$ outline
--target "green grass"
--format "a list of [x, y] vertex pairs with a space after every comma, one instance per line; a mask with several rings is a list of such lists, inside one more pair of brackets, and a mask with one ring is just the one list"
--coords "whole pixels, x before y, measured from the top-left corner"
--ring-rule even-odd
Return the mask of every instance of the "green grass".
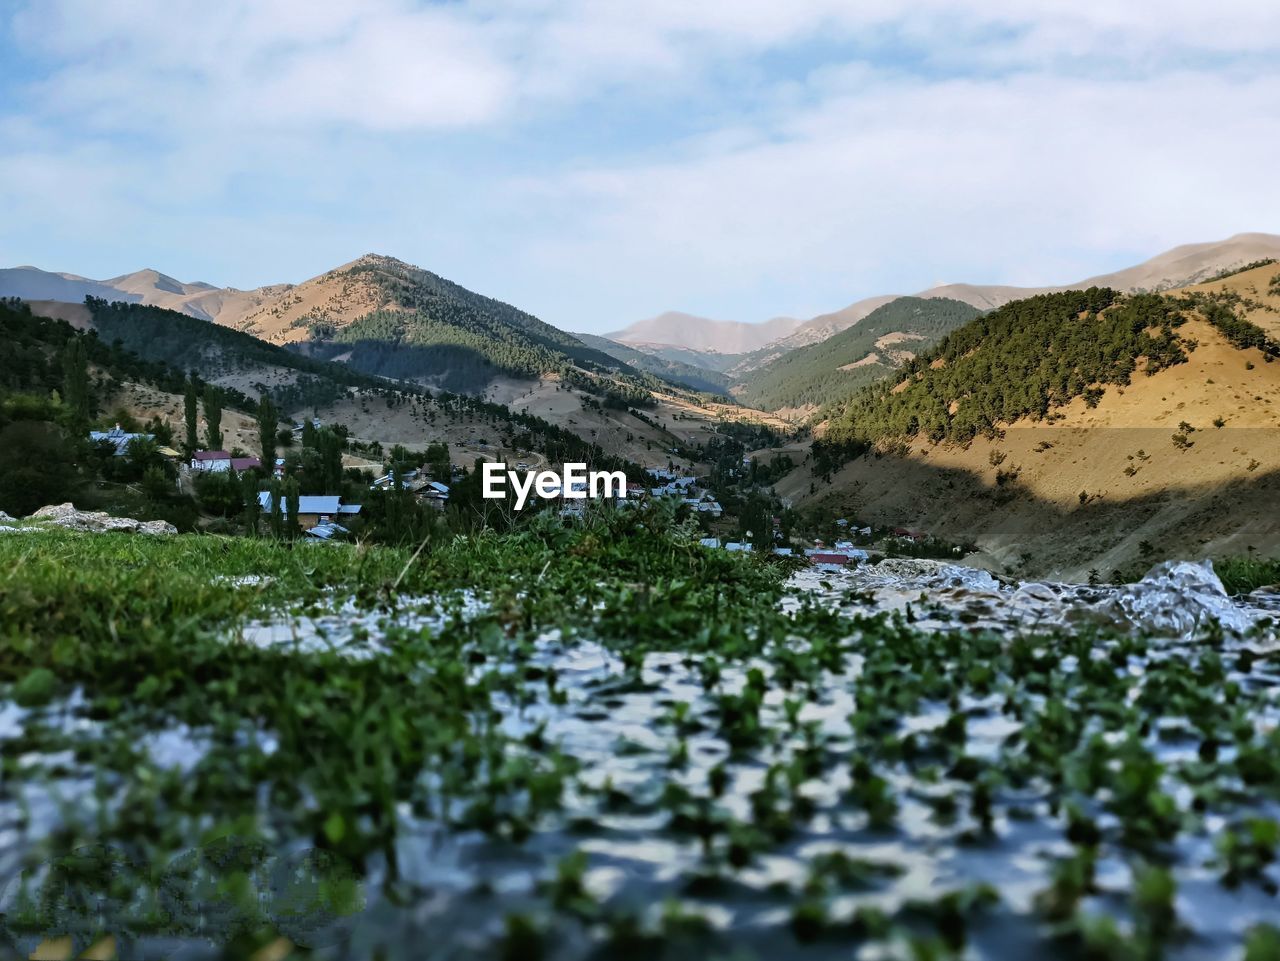
[[1264, 586], [1280, 585], [1280, 559], [1267, 559], [1248, 557], [1234, 557], [1214, 562], [1214, 568], [1229, 594], [1245, 594]]
[[[1185, 935], [1179, 902], [1217, 884], [1243, 893], [1239, 932], [1275, 876], [1280, 769], [1272, 658], [1209, 636], [1174, 653], [1148, 639], [1085, 634], [1042, 637], [917, 633], [906, 621], [853, 619], [807, 603], [792, 617], [778, 611], [786, 569], [757, 558], [706, 550], [659, 512], [615, 513], [570, 530], [540, 518], [510, 535], [458, 538], [426, 552], [185, 536], [14, 534], [0, 538], [0, 685], [27, 713], [0, 738], [0, 811], [17, 827], [24, 880], [7, 875], [8, 892], [27, 890], [0, 932], [15, 941], [58, 930], [181, 931], [217, 941], [227, 957], [247, 957], [282, 933], [301, 945], [322, 943], [302, 920], [350, 914], [354, 941], [337, 957], [419, 957], [426, 941], [464, 956], [829, 956], [872, 941], [907, 957], [1008, 956], [1031, 944], [1069, 956], [1155, 957]], [[382, 653], [366, 658], [235, 644], [236, 628], [260, 618], [339, 611], [344, 601], [385, 615]], [[154, 739], [167, 731], [199, 747], [186, 771], [156, 757]], [[289, 885], [258, 898], [273, 865], [313, 852]], [[769, 921], [720, 931], [710, 920], [724, 906]], [[64, 892], [114, 896], [86, 922]], [[1029, 910], [1001, 888], [1004, 876], [1041, 892]], [[450, 923], [432, 932], [415, 908], [440, 902]], [[467, 614], [448, 601], [466, 590], [486, 603]], [[423, 607], [440, 616], [433, 626], [412, 626]], [[1231, 957], [1242, 945], [1205, 934]], [[173, 890], [195, 892], [174, 908]]]

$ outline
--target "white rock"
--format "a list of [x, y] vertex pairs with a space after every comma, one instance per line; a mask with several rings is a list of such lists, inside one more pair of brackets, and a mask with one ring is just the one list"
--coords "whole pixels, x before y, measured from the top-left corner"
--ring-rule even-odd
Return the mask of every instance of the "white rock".
[[90, 512], [77, 510], [70, 502], [59, 505], [51, 505], [41, 508], [32, 514], [29, 519], [51, 526], [86, 532], [104, 532], [115, 531], [153, 535], [176, 534], [177, 528], [165, 521], [140, 521], [130, 518], [116, 518], [104, 512]]

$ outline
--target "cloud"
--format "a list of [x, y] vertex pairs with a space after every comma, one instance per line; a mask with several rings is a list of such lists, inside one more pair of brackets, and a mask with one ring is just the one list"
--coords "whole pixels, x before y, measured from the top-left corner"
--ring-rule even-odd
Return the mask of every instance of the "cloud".
[[22, 73], [0, 76], [0, 201], [11, 214], [0, 230], [0, 256], [83, 272], [121, 273], [142, 263], [240, 286], [308, 276], [374, 247], [416, 261], [566, 325], [601, 330], [669, 306], [746, 319], [832, 309], [866, 294], [926, 286], [932, 278], [1038, 283], [1088, 276], [1174, 244], [1280, 225], [1268, 161], [1280, 152], [1280, 6], [1258, 2], [1169, 0], [1154, 17], [1146, 4], [1090, 0], [894, 0], [646, 0], [474, 0], [441, 4], [408, 0], [31, 0], [0, 31]]

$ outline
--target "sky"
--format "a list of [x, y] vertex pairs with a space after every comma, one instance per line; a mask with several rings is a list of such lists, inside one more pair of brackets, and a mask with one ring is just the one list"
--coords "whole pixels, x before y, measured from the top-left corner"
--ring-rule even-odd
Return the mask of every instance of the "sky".
[[1271, 0], [1035, 0], [450, 0], [0, 0], [0, 267], [27, 264], [102, 279], [150, 266], [181, 279], [242, 288], [303, 280], [369, 252], [390, 254], [529, 311], [564, 329], [601, 333], [668, 309], [742, 321], [815, 316], [873, 294], [914, 292], [942, 282], [1060, 284], [1130, 265], [1173, 246], [1249, 231], [1280, 232], [1280, 5]]

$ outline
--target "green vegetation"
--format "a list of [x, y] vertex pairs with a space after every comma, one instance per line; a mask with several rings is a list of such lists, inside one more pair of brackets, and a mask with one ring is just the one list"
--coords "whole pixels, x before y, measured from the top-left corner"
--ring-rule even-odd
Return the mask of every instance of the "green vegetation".
[[348, 365], [371, 374], [402, 380], [429, 379], [454, 392], [480, 391], [498, 372], [525, 378], [578, 368], [586, 372], [612, 376], [616, 372], [639, 388], [637, 374], [614, 358], [512, 306], [472, 292], [437, 275], [386, 257], [367, 258], [335, 276], [351, 282], [367, 281], [381, 289], [387, 305], [339, 329], [324, 325], [313, 327], [309, 351], [321, 357], [346, 356]]
[[1210, 283], [1218, 281], [1246, 272], [1262, 267], [1278, 263], [1275, 258], [1264, 258], [1235, 267], [1226, 269], [1209, 278], [1205, 283]]
[[1235, 293], [1204, 294], [1195, 293], [1185, 296], [1182, 302], [1188, 307], [1196, 310], [1226, 337], [1233, 346], [1239, 349], [1257, 348], [1270, 357], [1280, 357], [1280, 343], [1269, 337], [1262, 328], [1238, 314], [1236, 310], [1244, 306], [1242, 299]]
[[[271, 391], [279, 408], [286, 410], [320, 406], [346, 396], [350, 388], [386, 388], [386, 382], [341, 364], [327, 363], [260, 340], [248, 334], [158, 307], [107, 301], [90, 297], [85, 299], [100, 339], [114, 344], [117, 350], [182, 371], [195, 371], [206, 383], [226, 374], [264, 372], [278, 368], [294, 375], [294, 383], [273, 385]], [[223, 389], [224, 404], [245, 412], [253, 411], [255, 402], [239, 392]]]
[[1269, 559], [1249, 557], [1236, 557], [1215, 561], [1215, 570], [1227, 591], [1232, 594], [1241, 594], [1250, 592], [1260, 587], [1280, 584], [1280, 559]]
[[877, 385], [859, 393], [836, 412], [820, 450], [827, 456], [864, 449], [882, 437], [924, 435], [933, 441], [965, 441], [1023, 417], [1044, 419], [1056, 408], [1093, 390], [1094, 404], [1106, 385], [1127, 385], [1135, 374], [1150, 374], [1187, 360], [1183, 342], [1175, 330], [1185, 321], [1177, 302], [1157, 295], [1122, 296], [1111, 289], [1094, 289], [1042, 295], [1010, 303], [952, 332], [935, 347], [907, 364], [894, 384]]
[[[1269, 956], [1280, 794], [1280, 737], [1271, 724], [1276, 684], [1266, 657], [1210, 631], [1193, 645], [1090, 634], [1006, 637], [980, 632], [917, 633], [906, 618], [851, 618], [798, 598], [793, 615], [781, 612], [785, 567], [702, 547], [662, 511], [603, 511], [571, 530], [544, 517], [516, 527], [400, 550], [190, 536], [168, 539], [50, 533], [0, 536], [0, 688], [22, 720], [0, 732], [5, 785], [21, 785], [23, 815], [12, 827], [4, 935], [25, 957], [42, 934], [67, 931], [86, 943], [103, 933], [212, 939], [224, 957], [248, 958], [280, 938], [339, 957], [420, 958], [425, 937], [440, 956], [511, 957], [826, 957], [864, 947], [892, 957], [1158, 957], [1186, 942], [1219, 956]], [[1186, 907], [1203, 899], [1232, 915], [1218, 925]]]
[[[889, 357], [892, 351], [919, 352], [934, 345], [941, 337], [980, 316], [982, 311], [962, 302], [943, 298], [929, 299], [902, 297], [878, 308], [851, 327], [819, 343], [798, 348], [747, 374], [744, 387], [738, 392], [739, 399], [752, 406], [770, 410], [811, 405], [823, 406], [887, 376], [899, 366]], [[910, 335], [908, 340], [877, 350], [877, 340], [894, 333]], [[879, 358], [875, 362], [846, 370], [840, 369], [863, 360], [873, 353]]]

